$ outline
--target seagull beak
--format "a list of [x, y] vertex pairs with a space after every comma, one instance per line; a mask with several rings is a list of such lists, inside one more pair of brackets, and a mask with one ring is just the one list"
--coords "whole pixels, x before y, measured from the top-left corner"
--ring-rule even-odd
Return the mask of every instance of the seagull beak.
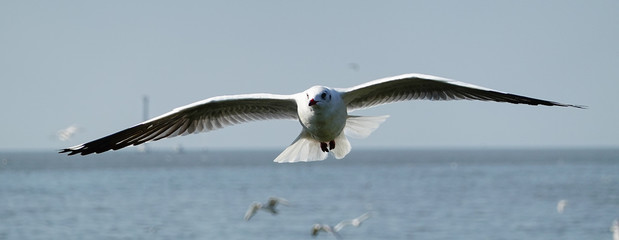
[[312, 106], [316, 104], [318, 102], [313, 99], [311, 99], [309, 103], [309, 106]]

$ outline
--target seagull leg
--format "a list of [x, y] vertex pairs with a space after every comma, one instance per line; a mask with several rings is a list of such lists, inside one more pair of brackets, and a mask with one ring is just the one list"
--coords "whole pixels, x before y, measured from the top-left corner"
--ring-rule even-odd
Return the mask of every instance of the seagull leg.
[[329, 152], [328, 146], [326, 142], [322, 142], [320, 143], [321, 147], [321, 150], [324, 152]]
[[329, 143], [329, 150], [333, 150], [335, 147], [335, 141], [333, 140], [332, 139]]

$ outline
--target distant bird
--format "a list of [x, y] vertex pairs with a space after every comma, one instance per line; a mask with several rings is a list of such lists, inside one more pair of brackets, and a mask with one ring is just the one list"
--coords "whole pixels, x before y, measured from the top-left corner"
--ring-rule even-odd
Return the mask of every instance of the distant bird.
[[313, 237], [316, 237], [320, 231], [323, 231], [331, 234], [337, 239], [341, 239], [341, 237], [337, 231], [333, 231], [335, 230], [330, 226], [325, 224], [314, 224], [312, 227], [312, 231], [311, 233]]
[[349, 68], [356, 72], [358, 72], [360, 69], [360, 65], [358, 63], [352, 62], [348, 64]]
[[610, 228], [610, 231], [613, 232], [613, 240], [619, 240], [619, 222], [616, 218], [613, 222], [613, 223]]
[[286, 199], [274, 197], [270, 197], [267, 203], [265, 204], [255, 202], [251, 204], [245, 214], [244, 218], [247, 222], [248, 221], [257, 213], [257, 211], [261, 209], [269, 212], [273, 214], [274, 215], [278, 213], [279, 212], [275, 209], [278, 204], [289, 205], [289, 203]]
[[349, 88], [331, 88], [323, 86], [314, 86], [300, 93], [289, 95], [265, 94], [267, 93], [221, 96], [210, 98], [177, 108], [167, 113], [121, 131], [96, 140], [60, 150], [60, 153], [77, 154], [85, 155], [119, 149], [132, 145], [136, 145], [165, 138], [222, 128], [226, 126], [255, 120], [278, 119], [294, 119], [299, 121], [302, 127], [301, 134], [273, 161], [278, 162], [291, 162], [325, 160], [331, 152], [337, 160], [343, 158], [351, 151], [351, 146], [346, 136], [361, 137], [368, 137], [388, 116], [365, 117], [349, 115], [352, 111], [394, 102], [417, 99], [438, 100], [475, 100], [505, 102], [517, 104], [539, 105], [584, 108], [584, 106], [565, 104], [507, 93], [444, 78], [420, 74], [407, 74], [375, 80]]
[[560, 200], [557, 204], [556, 209], [559, 214], [563, 213], [568, 203], [568, 201], [564, 199]]
[[338, 232], [344, 227], [350, 225], [354, 226], [355, 227], [359, 227], [363, 221], [367, 220], [370, 216], [370, 213], [364, 213], [364, 214], [356, 218], [349, 220], [345, 220], [340, 222], [334, 226], [332, 228], [330, 225], [322, 224], [315, 224], [312, 226], [312, 230], [311, 234], [313, 237], [317, 236], [320, 231], [323, 231], [329, 233], [333, 235], [338, 239], [342, 239]]
[[58, 140], [62, 141], [66, 141], [70, 139], [79, 131], [79, 127], [78, 127], [75, 125], [71, 125], [66, 128], [62, 129], [61, 129], [56, 132], [56, 136]]

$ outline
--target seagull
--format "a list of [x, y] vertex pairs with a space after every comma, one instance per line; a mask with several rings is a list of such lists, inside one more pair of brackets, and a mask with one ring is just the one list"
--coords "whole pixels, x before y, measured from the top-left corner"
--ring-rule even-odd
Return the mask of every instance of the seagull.
[[320, 231], [322, 231], [333, 234], [337, 239], [341, 239], [341, 237], [338, 232], [344, 227], [350, 225], [354, 226], [355, 227], [359, 227], [363, 221], [367, 220], [370, 216], [370, 215], [369, 211], [356, 218], [349, 220], [345, 220], [340, 222], [334, 226], [332, 227], [328, 225], [324, 224], [314, 224], [312, 227], [312, 233], [311, 233], [313, 237], [317, 236]]
[[316, 237], [320, 231], [323, 231], [331, 234], [337, 239], [341, 239], [341, 237], [338, 232], [334, 231], [332, 227], [328, 225], [324, 224], [314, 224], [312, 227], [312, 231], [311, 233], [313, 237]]
[[56, 132], [56, 137], [61, 141], [66, 141], [72, 138], [80, 129], [75, 125], [70, 125], [69, 127], [61, 129]]
[[557, 213], [561, 214], [562, 213], [564, 212], [566, 205], [567, 207], [568, 201], [564, 199], [563, 199], [559, 201], [558, 202], [556, 208], [557, 209]]
[[257, 211], [261, 209], [270, 212], [274, 215], [278, 213], [278, 211], [274, 208], [280, 203], [284, 205], [289, 205], [289, 203], [286, 199], [274, 197], [270, 197], [268, 202], [266, 203], [268, 204], [263, 204], [256, 202], [252, 203], [249, 207], [245, 214], [244, 218], [247, 222], [248, 221], [257, 213]]
[[348, 115], [352, 111], [405, 100], [474, 100], [503, 102], [519, 104], [585, 108], [585, 106], [566, 104], [507, 93], [466, 83], [435, 76], [420, 74], [405, 74], [375, 80], [349, 88], [332, 88], [324, 86], [314, 86], [300, 93], [285, 95], [264, 93], [217, 96], [183, 106], [129, 128], [89, 142], [63, 149], [59, 153], [88, 155], [94, 153], [99, 153], [167, 138], [218, 129], [231, 125], [257, 120], [278, 119], [289, 119], [298, 120], [302, 128], [297, 138], [280, 154], [275, 158], [273, 162], [302, 162], [324, 160], [330, 153], [337, 159], [343, 159], [352, 149], [346, 135], [361, 138], [369, 136], [389, 116], [364, 116]]

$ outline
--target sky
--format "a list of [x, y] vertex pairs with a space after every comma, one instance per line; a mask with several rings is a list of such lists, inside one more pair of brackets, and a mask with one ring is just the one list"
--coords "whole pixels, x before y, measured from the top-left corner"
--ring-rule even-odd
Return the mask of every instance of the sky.
[[[391, 115], [368, 139], [351, 139], [352, 149], [409, 148], [526, 148], [619, 147], [619, 1], [328, 1], [28, 1], [0, 0], [0, 67], [1, 95], [0, 151], [56, 150], [96, 139], [142, 122], [142, 98], [148, 95], [151, 118], [177, 107], [214, 96], [249, 93], [294, 94], [315, 85], [349, 87], [379, 78], [408, 73], [430, 74], [512, 93], [571, 104], [587, 105], [588, 109], [545, 107], [474, 101], [413, 101], [390, 104], [353, 112], [357, 115]], [[212, 150], [221, 149], [265, 149], [282, 150], [294, 140], [300, 131], [300, 124], [292, 119], [245, 123], [210, 132], [162, 140], [149, 144], [150, 148], [164, 150], [182, 146], [186, 149]], [[70, 137], [56, 137], [57, 131], [72, 126], [79, 130]]]

